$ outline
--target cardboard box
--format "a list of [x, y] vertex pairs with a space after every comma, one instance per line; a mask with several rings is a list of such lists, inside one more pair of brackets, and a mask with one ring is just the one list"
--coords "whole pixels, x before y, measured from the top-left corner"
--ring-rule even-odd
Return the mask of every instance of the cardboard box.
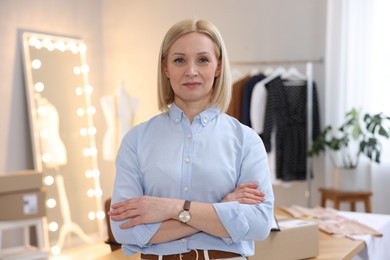
[[319, 256], [319, 229], [317, 224], [315, 223], [298, 219], [284, 219], [282, 220], [277, 220], [281, 231], [272, 231], [267, 239], [263, 241], [255, 241], [255, 255], [249, 258], [251, 260], [273, 260], [277, 259], [290, 260], [304, 259]]
[[32, 171], [19, 171], [0, 176], [0, 221], [18, 220], [42, 217], [46, 215], [45, 200], [45, 193], [43, 189], [42, 173], [30, 170]]

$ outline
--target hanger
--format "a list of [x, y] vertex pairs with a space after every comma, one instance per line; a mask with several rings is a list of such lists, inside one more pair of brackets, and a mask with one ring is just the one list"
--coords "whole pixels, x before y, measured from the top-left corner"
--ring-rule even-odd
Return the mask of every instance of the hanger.
[[263, 71], [265, 72], [263, 72], [265, 76], [270, 76], [274, 70], [272, 67], [268, 67]]
[[249, 73], [250, 76], [255, 76], [259, 74], [260, 73], [258, 68], [252, 68]]
[[268, 83], [274, 79], [279, 76], [281, 76], [286, 73], [286, 72], [285, 68], [281, 67], [279, 67], [274, 70], [273, 70], [271, 74], [261, 81], [262, 84], [264, 85]]
[[294, 67], [290, 67], [284, 74], [283, 72], [282, 79], [295, 80], [306, 80], [306, 76], [301, 73]]

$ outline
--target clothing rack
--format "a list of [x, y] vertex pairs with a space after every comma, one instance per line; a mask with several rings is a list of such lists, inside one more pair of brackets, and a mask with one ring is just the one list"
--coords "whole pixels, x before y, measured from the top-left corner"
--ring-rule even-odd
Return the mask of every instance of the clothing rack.
[[231, 60], [230, 65], [237, 66], [244, 66], [273, 65], [278, 65], [301, 64], [314, 63], [318, 64], [322, 64], [324, 63], [324, 59], [323, 58], [319, 58], [317, 59], [302, 59], [292, 60], [288, 60], [260, 61], [232, 61]]
[[[324, 64], [324, 58], [320, 58], [316, 59], [284, 60], [266, 61], [234, 61], [230, 63], [230, 65], [237, 66], [248, 66], [271, 65], [279, 65], [302, 64], [306, 64], [307, 90], [307, 127], [307, 151], [311, 150], [312, 142], [312, 137], [313, 119], [312, 121], [313, 111], [313, 65], [314, 63], [319, 64]], [[309, 157], [307, 157], [306, 162], [306, 178], [307, 186], [306, 190], [304, 194], [307, 201], [307, 207], [312, 207], [311, 196], [311, 186], [312, 182], [311, 179], [312, 159]]]

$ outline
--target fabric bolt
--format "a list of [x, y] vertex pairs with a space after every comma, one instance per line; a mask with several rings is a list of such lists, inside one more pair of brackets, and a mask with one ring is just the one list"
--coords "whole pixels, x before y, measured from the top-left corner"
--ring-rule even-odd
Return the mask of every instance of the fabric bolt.
[[[166, 255], [187, 252], [191, 249], [211, 249], [232, 252], [245, 256], [254, 254], [254, 240], [261, 239], [267, 236], [272, 224], [274, 198], [270, 178], [266, 152], [258, 135], [254, 130], [242, 124], [236, 119], [231, 117], [215, 108], [210, 108], [200, 113], [191, 124], [180, 109], [173, 103], [169, 111], [156, 116], [148, 121], [133, 127], [123, 139], [116, 162], [118, 174], [115, 180], [112, 199], [113, 203], [136, 197], [146, 195], [212, 203], [218, 215], [229, 234], [231, 238], [219, 238], [203, 232], [199, 232], [183, 239], [160, 244], [148, 244], [149, 240], [157, 231], [162, 223], [144, 224], [123, 230], [118, 227], [124, 221], [111, 221], [111, 226], [119, 243], [123, 244], [123, 250], [127, 256], [139, 252], [146, 254], [162, 254]], [[235, 201], [220, 203], [227, 194], [233, 191], [239, 183], [258, 182], [260, 190], [265, 193], [266, 202], [255, 205], [241, 204]]]

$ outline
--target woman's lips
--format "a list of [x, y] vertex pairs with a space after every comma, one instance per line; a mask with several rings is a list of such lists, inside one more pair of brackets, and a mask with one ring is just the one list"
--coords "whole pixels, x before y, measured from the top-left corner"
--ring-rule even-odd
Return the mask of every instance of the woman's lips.
[[185, 86], [189, 88], [194, 88], [202, 84], [198, 82], [187, 82], [183, 84]]

